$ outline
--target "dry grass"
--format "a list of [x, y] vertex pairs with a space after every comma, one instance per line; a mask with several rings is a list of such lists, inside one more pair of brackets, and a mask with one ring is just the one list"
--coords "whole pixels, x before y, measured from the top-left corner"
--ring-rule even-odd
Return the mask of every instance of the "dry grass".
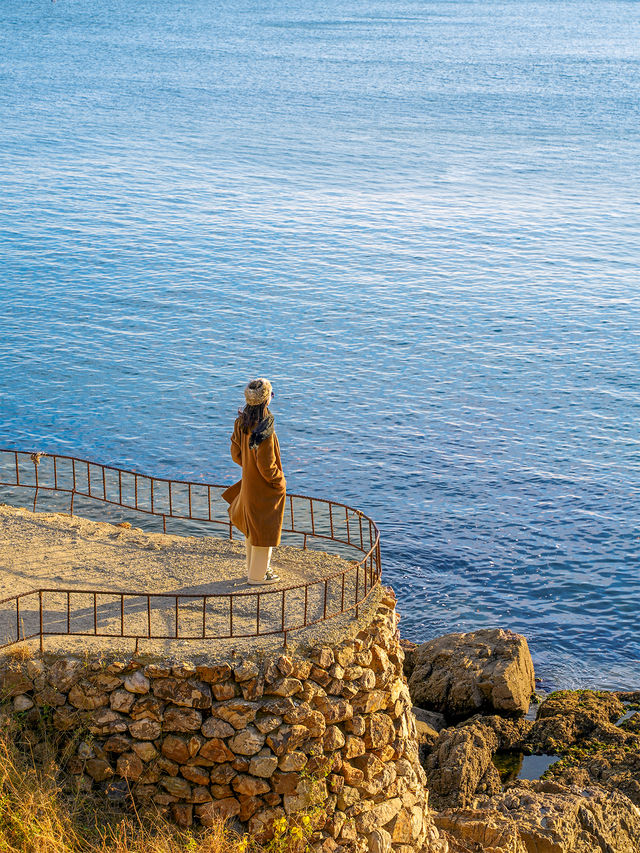
[[261, 844], [254, 838], [236, 833], [223, 821], [193, 831], [180, 829], [156, 812], [139, 813], [130, 800], [128, 806], [119, 807], [109, 804], [103, 793], [86, 793], [74, 788], [74, 777], [70, 777], [61, 769], [72, 742], [64, 749], [48, 740], [40, 716], [39, 735], [36, 739], [34, 729], [24, 728], [14, 719], [0, 734], [0, 853], [304, 853], [309, 850], [309, 841], [316, 825], [317, 808], [274, 822], [274, 838]]
[[240, 853], [253, 845], [233, 832], [222, 822], [209, 829], [197, 832], [181, 831], [157, 815], [140, 817], [134, 809], [130, 814], [105, 809], [105, 800], [79, 793], [74, 794], [61, 782], [60, 769], [51, 755], [38, 762], [17, 747], [12, 733], [5, 732], [0, 737], [0, 853]]

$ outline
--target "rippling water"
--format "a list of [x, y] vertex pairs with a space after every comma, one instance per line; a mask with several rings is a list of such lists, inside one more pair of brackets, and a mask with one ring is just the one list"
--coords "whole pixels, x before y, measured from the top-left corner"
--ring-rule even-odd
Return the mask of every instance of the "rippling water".
[[380, 520], [386, 576], [400, 594], [404, 635], [416, 639], [496, 624], [527, 634], [539, 674], [551, 685], [640, 686], [640, 542], [639, 321], [640, 3], [602, 0], [449, 2], [271, 2], [36, 0], [5, 0], [0, 6], [0, 446], [69, 452], [158, 474], [232, 481], [227, 435], [247, 377], [267, 374], [276, 387], [275, 409], [290, 489], [349, 501]]

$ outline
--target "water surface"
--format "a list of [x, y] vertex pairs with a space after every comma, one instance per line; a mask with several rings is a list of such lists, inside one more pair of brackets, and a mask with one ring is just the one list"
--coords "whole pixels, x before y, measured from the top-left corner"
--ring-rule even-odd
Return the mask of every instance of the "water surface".
[[638, 552], [640, 503], [638, 230], [640, 225], [639, 3], [616, 0], [444, 2], [257, 2], [42, 0], [5, 0], [0, 7], [0, 446], [66, 452], [151, 473], [231, 482], [236, 474], [227, 455], [230, 426], [249, 376], [270, 376], [289, 488], [353, 503], [380, 521], [386, 577], [399, 593], [404, 636], [421, 641], [445, 632], [499, 625], [527, 634], [539, 675], [550, 685], [637, 688], [640, 672]]

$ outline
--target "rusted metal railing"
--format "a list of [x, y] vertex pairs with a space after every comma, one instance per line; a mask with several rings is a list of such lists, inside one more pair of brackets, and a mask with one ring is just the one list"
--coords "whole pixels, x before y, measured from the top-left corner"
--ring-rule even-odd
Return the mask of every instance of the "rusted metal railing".
[[[188, 594], [125, 591], [117, 590], [37, 589], [0, 600], [0, 618], [9, 632], [0, 648], [37, 637], [41, 647], [45, 636], [103, 637], [135, 639], [137, 648], [139, 640], [205, 640], [255, 637], [282, 634], [286, 645], [289, 632], [307, 627], [359, 609], [381, 580], [380, 534], [374, 522], [360, 511], [341, 503], [288, 493], [283, 533], [301, 537], [304, 550], [309, 540], [332, 541], [342, 550], [359, 557], [345, 568], [326, 577], [293, 586], [224, 593]], [[75, 500], [81, 498], [140, 513], [142, 517], [161, 519], [164, 533], [169, 520], [215, 528], [232, 540], [233, 532], [221, 494], [226, 486], [150, 476], [70, 456], [0, 449], [0, 487], [32, 489], [34, 513], [41, 492], [69, 495], [69, 513], [73, 516]]]

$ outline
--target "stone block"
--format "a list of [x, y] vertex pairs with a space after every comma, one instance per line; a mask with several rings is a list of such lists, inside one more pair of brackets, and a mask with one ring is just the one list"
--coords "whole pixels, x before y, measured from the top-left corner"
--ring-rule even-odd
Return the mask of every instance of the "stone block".
[[124, 689], [133, 694], [145, 694], [149, 692], [151, 681], [145, 676], [141, 670], [136, 670], [125, 675], [123, 683]]
[[129, 723], [129, 731], [132, 736], [139, 740], [145, 740], [149, 741], [157, 739], [162, 734], [162, 727], [160, 723], [152, 720], [143, 719]]
[[265, 735], [261, 734], [254, 726], [250, 726], [239, 732], [229, 739], [228, 745], [232, 752], [237, 755], [251, 756], [257, 754], [263, 748], [265, 741]]
[[212, 738], [203, 744], [198, 754], [198, 758], [203, 759], [207, 759], [217, 763], [221, 763], [233, 761], [235, 757], [222, 740], [218, 738]]
[[185, 732], [194, 732], [200, 730], [202, 723], [202, 715], [199, 711], [192, 708], [181, 707], [181, 708], [171, 706], [165, 709], [162, 730], [166, 732], [178, 731]]

